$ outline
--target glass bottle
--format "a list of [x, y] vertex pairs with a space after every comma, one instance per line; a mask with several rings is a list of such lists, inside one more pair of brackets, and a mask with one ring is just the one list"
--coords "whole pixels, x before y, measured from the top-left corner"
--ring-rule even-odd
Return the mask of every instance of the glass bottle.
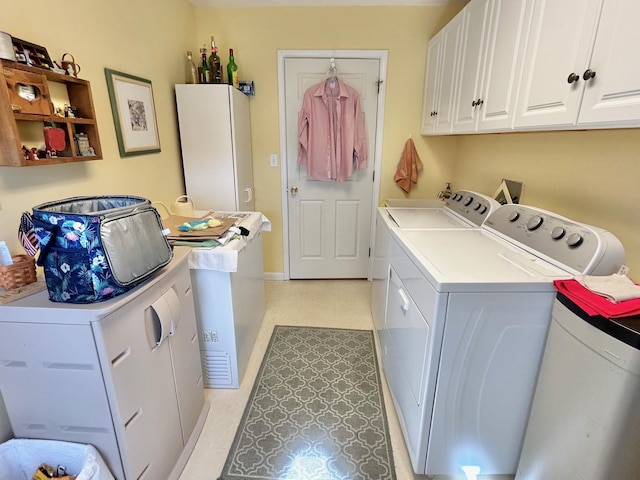
[[207, 59], [207, 51], [206, 46], [200, 49], [201, 55], [201, 64], [199, 68], [199, 83], [203, 84], [212, 83], [212, 78], [211, 71], [208, 64]]
[[222, 64], [219, 56], [218, 55], [218, 50], [215, 44], [214, 38], [215, 37], [211, 36], [211, 54], [208, 60], [210, 69], [212, 73], [212, 83], [219, 84], [223, 83], [223, 73]]
[[236, 88], [239, 88], [239, 84], [238, 67], [235, 62], [233, 49], [229, 49], [229, 62], [227, 66], [228, 80], [228, 85], [232, 85]]
[[192, 58], [192, 52], [187, 50], [187, 57], [185, 65], [185, 80], [187, 84], [198, 84], [198, 71], [194, 62]]

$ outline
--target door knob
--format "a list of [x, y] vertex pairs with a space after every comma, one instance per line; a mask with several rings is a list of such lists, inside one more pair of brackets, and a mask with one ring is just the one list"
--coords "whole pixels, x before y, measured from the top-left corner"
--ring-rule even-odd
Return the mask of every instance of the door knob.
[[579, 75], [573, 72], [568, 76], [567, 81], [570, 85], [571, 84], [575, 82], [579, 81], [580, 77]]
[[583, 77], [583, 79], [586, 81], [592, 79], [596, 76], [596, 72], [590, 69], [588, 69], [584, 72]]
[[298, 187], [294, 186], [290, 188], [290, 193], [294, 195], [298, 193]]

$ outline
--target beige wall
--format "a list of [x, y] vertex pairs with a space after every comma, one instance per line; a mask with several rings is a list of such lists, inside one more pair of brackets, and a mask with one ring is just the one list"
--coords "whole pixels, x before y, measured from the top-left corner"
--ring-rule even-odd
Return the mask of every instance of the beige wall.
[[273, 231], [265, 236], [265, 272], [283, 272], [281, 181], [281, 168], [269, 168], [269, 153], [277, 153], [280, 158], [279, 144], [277, 50], [375, 49], [388, 50], [388, 68], [382, 154], [381, 199], [403, 197], [403, 192], [393, 183], [393, 174], [406, 139], [411, 133], [425, 167], [416, 189], [411, 191], [411, 197], [434, 197], [451, 178], [452, 158], [457, 139], [420, 137], [420, 131], [426, 47], [428, 40], [456, 11], [446, 7], [338, 7], [315, 8], [309, 7], [275, 8], [221, 8], [197, 9], [197, 24], [198, 45], [208, 42], [211, 35], [215, 35], [224, 65], [228, 63], [228, 49], [233, 48], [241, 79], [255, 81], [257, 95], [251, 99], [251, 118], [256, 204], [256, 208], [268, 216], [273, 226]]
[[621, 240], [627, 253], [627, 263], [631, 268], [630, 277], [640, 281], [640, 139], [640, 129], [592, 131], [520, 133], [460, 136], [455, 165], [455, 179], [458, 186], [493, 194], [501, 177], [525, 182], [522, 203], [533, 205], [563, 214], [568, 217], [609, 230]]
[[[140, 0], [133, 2], [122, 0], [101, 1], [93, 0], [69, 0], [62, 3], [39, 0], [21, 2], [1, 0], [0, 30], [22, 39], [46, 47], [52, 59], [59, 60], [65, 52], [71, 53], [82, 68], [80, 77], [90, 81], [94, 100], [104, 159], [76, 164], [33, 167], [0, 167], [0, 240], [6, 240], [13, 253], [23, 253], [16, 240], [16, 232], [21, 212], [45, 201], [79, 195], [106, 194], [133, 194], [167, 202], [184, 193], [175, 115], [173, 84], [183, 80], [183, 53], [194, 44], [195, 36], [193, 32], [194, 10], [186, 0]], [[152, 82], [162, 152], [120, 159], [104, 73], [105, 67], [148, 79]]]
[[[103, 152], [104, 160], [75, 164], [24, 168], [0, 167], [0, 240], [6, 240], [13, 254], [23, 253], [15, 237], [21, 212], [45, 201], [79, 195], [104, 194], [136, 194], [156, 200], [173, 201], [183, 190], [174, 104], [173, 85], [183, 79], [183, 53], [194, 44], [194, 10], [186, 0], [112, 0], [108, 1], [86, 0], [68, 0], [64, 2], [52, 2], [48, 0], [0, 0], [0, 30], [22, 39], [46, 47], [52, 59], [59, 60], [65, 52], [71, 53], [82, 68], [80, 76], [91, 82]], [[119, 155], [104, 73], [106, 67], [152, 80], [162, 152], [155, 154], [121, 159]], [[0, 400], [0, 441], [10, 435], [11, 431]]]

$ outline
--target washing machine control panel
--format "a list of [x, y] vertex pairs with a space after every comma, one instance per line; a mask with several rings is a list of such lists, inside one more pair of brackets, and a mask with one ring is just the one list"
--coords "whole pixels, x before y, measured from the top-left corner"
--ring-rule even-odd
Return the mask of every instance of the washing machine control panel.
[[483, 226], [490, 231], [538, 256], [542, 257], [561, 267], [568, 267], [578, 273], [607, 275], [616, 272], [624, 262], [624, 249], [618, 239], [610, 232], [566, 218], [554, 213], [530, 206], [514, 204], [507, 204], [499, 207], [488, 217]]
[[467, 221], [477, 226], [481, 226], [492, 212], [501, 205], [494, 199], [485, 195], [476, 192], [464, 190], [459, 190], [452, 195], [445, 203], [445, 209], [463, 218]]

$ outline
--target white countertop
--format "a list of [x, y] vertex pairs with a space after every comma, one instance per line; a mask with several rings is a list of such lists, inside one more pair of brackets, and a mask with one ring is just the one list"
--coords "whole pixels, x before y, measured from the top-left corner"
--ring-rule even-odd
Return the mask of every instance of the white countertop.
[[[191, 248], [191, 253], [189, 259], [189, 265], [191, 269], [206, 269], [227, 272], [237, 272], [238, 254], [251, 239], [261, 231], [271, 231], [271, 225], [269, 220], [260, 212], [235, 212], [241, 214], [246, 214], [247, 216], [236, 223], [241, 226], [249, 230], [249, 235], [233, 239], [224, 245], [213, 247], [175, 247], [178, 248]], [[205, 215], [207, 212], [195, 212], [196, 216]], [[229, 212], [216, 212], [219, 213], [231, 213]]]

